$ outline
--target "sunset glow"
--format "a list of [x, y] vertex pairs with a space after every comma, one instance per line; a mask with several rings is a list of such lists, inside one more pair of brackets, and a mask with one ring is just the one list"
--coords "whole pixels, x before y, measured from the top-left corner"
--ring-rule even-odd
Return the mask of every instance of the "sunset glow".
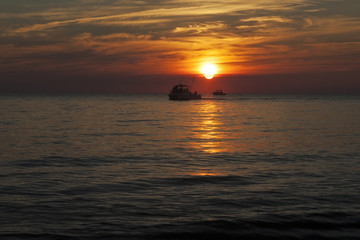
[[212, 79], [217, 72], [217, 69], [215, 65], [210, 63], [208, 63], [203, 65], [201, 71], [206, 79]]
[[[51, 91], [56, 92], [71, 91], [134, 91], [167, 92], [170, 84], [164, 83], [184, 76], [203, 74], [206, 79], [218, 80], [228, 76], [229, 86], [234, 91], [243, 92], [245, 86], [248, 92], [266, 91], [298, 91], [335, 90], [354, 91], [360, 88], [360, 82], [355, 80], [360, 78], [360, 37], [360, 2], [343, 0], [330, 1], [314, 0], [297, 0], [291, 4], [284, 0], [271, 0], [267, 1], [255, 0], [250, 3], [244, 0], [206, 1], [126, 1], [118, 0], [90, 1], [61, 1], [55, 4], [45, 1], [36, 1], [30, 4], [24, 1], [2, 0], [0, 4], [0, 18], [3, 26], [0, 32], [0, 91]], [[256, 79], [244, 83], [244, 76]], [[347, 81], [337, 81], [341, 78]], [[272, 87], [267, 87], [264, 81]]]

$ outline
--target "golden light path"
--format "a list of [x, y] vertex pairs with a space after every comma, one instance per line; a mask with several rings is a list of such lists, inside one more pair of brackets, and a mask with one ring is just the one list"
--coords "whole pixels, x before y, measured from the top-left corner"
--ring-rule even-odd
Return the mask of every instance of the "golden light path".
[[192, 146], [204, 152], [212, 154], [232, 151], [232, 147], [226, 140], [230, 137], [226, 134], [227, 130], [221, 121], [222, 117], [218, 115], [222, 112], [222, 105], [214, 103], [209, 101], [204, 104], [199, 105], [197, 110], [200, 114], [201, 118], [194, 127], [195, 138], [199, 140], [192, 143]]

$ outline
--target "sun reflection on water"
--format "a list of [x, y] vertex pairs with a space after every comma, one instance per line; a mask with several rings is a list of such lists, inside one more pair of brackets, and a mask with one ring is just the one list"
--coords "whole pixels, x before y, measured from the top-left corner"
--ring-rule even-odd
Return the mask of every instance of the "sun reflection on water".
[[188, 175], [195, 176], [199, 176], [203, 177], [204, 175], [204, 177], [209, 176], [209, 177], [214, 176], [219, 176], [219, 174], [208, 172], [193, 172]]
[[227, 141], [229, 138], [230, 133], [227, 130], [225, 125], [223, 121], [224, 120], [222, 114], [223, 110], [221, 105], [217, 104], [212, 101], [207, 101], [202, 104], [198, 105], [199, 109], [197, 109], [199, 116], [199, 120], [194, 122], [194, 130], [193, 130], [195, 141], [191, 143], [195, 148], [201, 151], [208, 153], [218, 153], [227, 152], [231, 151], [231, 145]]

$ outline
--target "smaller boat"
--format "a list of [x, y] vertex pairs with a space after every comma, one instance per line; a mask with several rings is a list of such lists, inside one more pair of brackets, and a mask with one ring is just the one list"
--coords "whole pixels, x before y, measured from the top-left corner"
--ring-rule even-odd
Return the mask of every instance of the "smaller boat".
[[178, 84], [174, 86], [168, 95], [169, 96], [169, 100], [192, 100], [201, 99], [201, 95], [196, 93], [196, 90], [193, 94], [191, 91], [190, 92], [187, 85], [179, 84]]
[[220, 89], [216, 90], [213, 92], [213, 95], [226, 95], [226, 93], [225, 93]]

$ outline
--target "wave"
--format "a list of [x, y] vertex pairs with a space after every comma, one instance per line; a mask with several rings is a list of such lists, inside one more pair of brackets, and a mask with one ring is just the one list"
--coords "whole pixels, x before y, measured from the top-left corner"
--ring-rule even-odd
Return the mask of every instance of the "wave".
[[[348, 240], [360, 239], [360, 219], [348, 214], [333, 212], [326, 214], [328, 216], [320, 216], [317, 214], [313, 214], [302, 216], [271, 216], [262, 220], [220, 220], [198, 221], [174, 224], [167, 224], [135, 227], [120, 231], [116, 228], [121, 226], [113, 226], [113, 230], [105, 229], [93, 229], [95, 228], [84, 229], [79, 232], [66, 235], [54, 234], [36, 234], [24, 233], [2, 234], [0, 238], [4, 240], [16, 240], [20, 239], [31, 240], [59, 239], [64, 240], [95, 240], [120, 239], [135, 240], [156, 239], [160, 240], [171, 239], [177, 240], [194, 239], [202, 240], [221, 239], [246, 239], [250, 240], [287, 239], [301, 240], [302, 239], [322, 239], [320, 240], [343, 239]], [[81, 233], [87, 231], [87, 234]]]
[[172, 185], [172, 186], [187, 185], [209, 184], [223, 184], [221, 183], [231, 184], [233, 183], [245, 185], [253, 183], [249, 179], [244, 177], [232, 175], [224, 176], [217, 176], [205, 175], [203, 176], [192, 176], [173, 178], [153, 178], [146, 181], [151, 184]]
[[45, 157], [34, 159], [25, 159], [13, 161], [11, 165], [15, 167], [26, 168], [50, 167], [77, 167], [75, 166], [92, 167], [101, 166], [115, 163], [116, 162], [113, 157], [105, 157], [107, 158], [102, 157], [101, 159], [98, 157], [84, 157], [78, 158], [74, 157], [52, 156]]

